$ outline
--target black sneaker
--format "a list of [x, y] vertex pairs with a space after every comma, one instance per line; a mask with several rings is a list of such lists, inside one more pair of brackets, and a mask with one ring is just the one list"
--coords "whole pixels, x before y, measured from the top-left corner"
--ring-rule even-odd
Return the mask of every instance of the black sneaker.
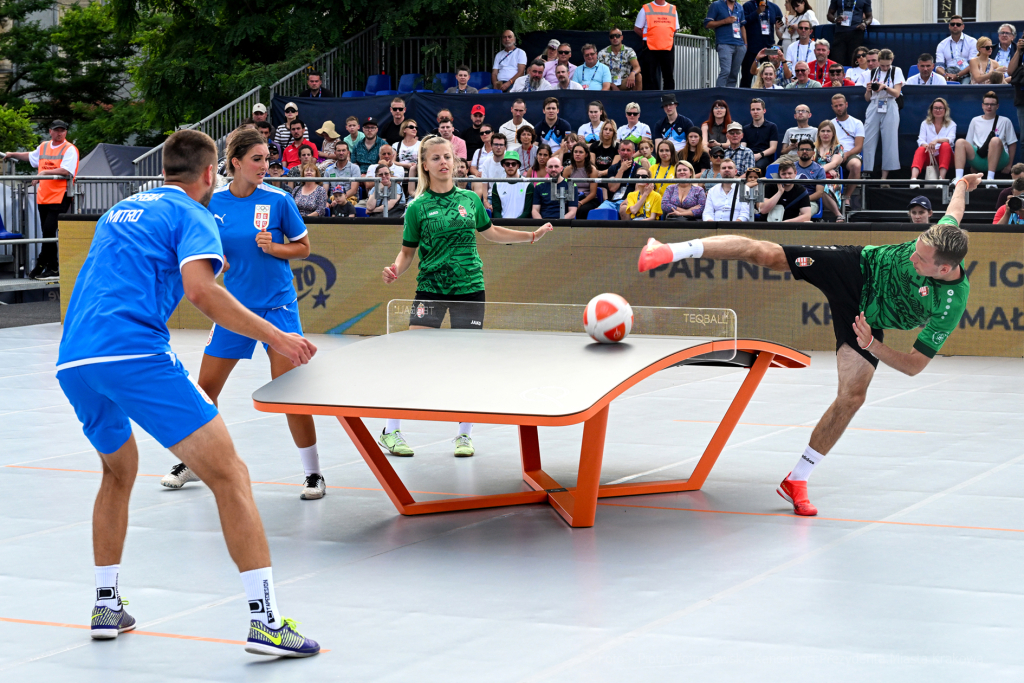
[[313, 500], [323, 498], [326, 492], [326, 486], [324, 478], [317, 472], [306, 477], [303, 484], [303, 490], [300, 495], [300, 499], [307, 500]]
[[59, 271], [48, 267], [44, 267], [40, 274], [37, 275], [34, 279], [42, 281], [53, 281], [59, 279]]
[[28, 275], [28, 278], [33, 279], [37, 279], [44, 269], [43, 265], [37, 262], [37, 265], [32, 269]]

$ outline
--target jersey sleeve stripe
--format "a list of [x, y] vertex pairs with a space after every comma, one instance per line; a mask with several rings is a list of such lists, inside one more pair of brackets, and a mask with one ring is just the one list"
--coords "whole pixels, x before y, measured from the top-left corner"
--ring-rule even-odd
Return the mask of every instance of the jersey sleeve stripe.
[[204, 259], [210, 259], [218, 261], [219, 267], [215, 270], [214, 277], [218, 277], [223, 272], [225, 260], [223, 255], [212, 254], [200, 254], [187, 257], [179, 263], [179, 271], [187, 263], [192, 261]]
[[289, 193], [282, 189], [268, 184], [262, 183], [257, 187], [260, 189], [286, 196], [291, 196]]
[[913, 343], [913, 348], [921, 353], [927, 357], [931, 359], [936, 355], [937, 351], [926, 344], [925, 344], [919, 339]]
[[305, 237], [308, 235], [308, 229], [296, 236], [292, 237], [288, 237], [289, 241], [296, 241]]

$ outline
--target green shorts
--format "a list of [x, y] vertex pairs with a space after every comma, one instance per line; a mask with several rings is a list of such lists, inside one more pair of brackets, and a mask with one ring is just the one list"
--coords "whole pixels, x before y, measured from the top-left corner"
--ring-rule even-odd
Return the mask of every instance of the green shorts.
[[[988, 158], [983, 158], [977, 154], [978, 150], [977, 146], [972, 144], [975, 154], [974, 158], [970, 161], [972, 168], [980, 172], [987, 172], [989, 168]], [[1010, 162], [1008, 150], [1004, 147], [996, 168], [998, 170], [1006, 167]]]

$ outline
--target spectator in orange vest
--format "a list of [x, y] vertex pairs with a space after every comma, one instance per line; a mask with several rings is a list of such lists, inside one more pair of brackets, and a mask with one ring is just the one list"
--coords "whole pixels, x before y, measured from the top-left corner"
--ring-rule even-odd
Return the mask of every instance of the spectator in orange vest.
[[641, 70], [645, 75], [645, 81], [649, 89], [662, 89], [662, 81], [664, 90], [675, 90], [675, 84], [673, 72], [674, 56], [674, 36], [680, 27], [676, 7], [665, 0], [655, 0], [644, 5], [640, 10], [634, 24], [634, 30], [646, 43], [641, 55]]
[[[77, 175], [79, 162], [79, 150], [66, 139], [68, 123], [58, 119], [49, 126], [50, 141], [42, 143], [34, 152], [7, 152], [6, 157], [19, 161], [26, 161], [38, 170], [39, 175], [61, 176], [72, 179]], [[68, 182], [64, 180], [39, 180], [36, 191], [36, 200], [43, 238], [56, 238], [58, 230], [58, 215], [70, 212], [73, 197], [67, 193]], [[35, 266], [28, 276], [35, 279], [57, 280], [59, 276], [59, 257], [56, 243], [43, 243]]]

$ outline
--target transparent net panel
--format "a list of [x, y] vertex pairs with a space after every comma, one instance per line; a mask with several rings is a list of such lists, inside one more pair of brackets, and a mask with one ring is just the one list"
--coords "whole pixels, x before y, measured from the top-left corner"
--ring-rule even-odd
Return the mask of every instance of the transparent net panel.
[[[468, 327], [467, 321], [481, 320], [483, 329], [494, 330], [585, 335], [582, 319], [586, 305], [501, 302], [463, 302], [420, 300], [390, 300], [387, 309], [387, 334], [409, 330], [410, 325], [433, 327], [439, 322], [442, 329], [451, 328], [453, 315], [459, 327]], [[630, 336], [678, 337], [697, 340], [722, 342], [720, 348], [726, 352], [730, 347], [735, 354], [738, 324], [735, 310], [722, 308], [652, 307], [632, 306], [634, 318]]]

